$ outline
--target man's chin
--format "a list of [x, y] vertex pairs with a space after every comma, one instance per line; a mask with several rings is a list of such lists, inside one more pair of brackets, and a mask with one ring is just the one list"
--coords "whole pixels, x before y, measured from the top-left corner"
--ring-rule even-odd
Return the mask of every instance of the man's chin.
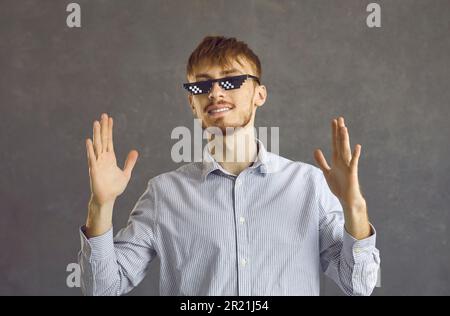
[[212, 134], [218, 133], [219, 129], [222, 135], [230, 135], [234, 134], [237, 130], [249, 127], [249, 124], [251, 124], [251, 115], [242, 122], [234, 122], [229, 118], [222, 117], [222, 118], [211, 121], [207, 120], [205, 125], [205, 119], [202, 123], [202, 128], [203, 130], [207, 129]]
[[207, 129], [209, 133], [213, 134], [217, 134], [220, 130], [221, 135], [231, 135], [238, 129], [242, 128], [244, 126], [237, 124], [233, 124], [225, 122], [216, 122], [212, 124], [208, 124], [207, 128], [204, 124], [203, 129], [203, 130]]

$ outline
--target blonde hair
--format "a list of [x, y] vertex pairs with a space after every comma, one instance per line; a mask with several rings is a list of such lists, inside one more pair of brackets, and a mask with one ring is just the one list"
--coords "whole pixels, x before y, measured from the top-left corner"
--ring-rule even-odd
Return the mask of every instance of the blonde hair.
[[187, 65], [186, 72], [188, 78], [195, 75], [195, 68], [204, 62], [207, 65], [217, 65], [223, 68], [230, 67], [233, 60], [236, 60], [242, 67], [243, 65], [241, 59], [248, 61], [252, 66], [256, 76], [261, 80], [262, 71], [261, 70], [261, 65], [259, 57], [249, 48], [247, 44], [234, 38], [227, 38], [223, 36], [206, 36], [190, 55]]

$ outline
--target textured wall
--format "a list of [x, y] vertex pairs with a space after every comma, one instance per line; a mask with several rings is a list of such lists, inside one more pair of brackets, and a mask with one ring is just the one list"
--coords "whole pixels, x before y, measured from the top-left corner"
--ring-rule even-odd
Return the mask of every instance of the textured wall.
[[[366, 27], [366, 0], [252, 1], [120, 1], [80, 0], [82, 13], [82, 28], [67, 28], [66, 23], [68, 1], [0, 0], [0, 198], [1, 204], [0, 237], [3, 242], [0, 260], [0, 294], [80, 295], [80, 289], [66, 287], [66, 265], [75, 261], [80, 245], [78, 229], [85, 219], [90, 191], [84, 139], [92, 136], [92, 123], [105, 110], [115, 118], [115, 148], [121, 167], [128, 150], [136, 148], [140, 154], [132, 179], [115, 206], [114, 223], [116, 229], [125, 225], [129, 213], [151, 177], [180, 166], [171, 161], [170, 150], [175, 141], [169, 138], [175, 126], [194, 126], [184, 91], [180, 90], [188, 55], [207, 33], [234, 36], [247, 42], [262, 59], [264, 80], [269, 92], [267, 103], [257, 111], [257, 126], [280, 126], [280, 155], [314, 164], [313, 151], [317, 146], [330, 153], [330, 121], [333, 116], [344, 115], [349, 126], [352, 144], [361, 143], [360, 175], [371, 218], [378, 232], [377, 244], [382, 254], [382, 285], [373, 295], [415, 295], [450, 294], [449, 213], [450, 161], [449, 157], [450, 43], [449, 30], [450, 0], [424, 0], [378, 1], [382, 9], [382, 28]], [[132, 294], [157, 294], [158, 269], [156, 260], [148, 276]], [[341, 293], [331, 281], [323, 279], [323, 295]]]

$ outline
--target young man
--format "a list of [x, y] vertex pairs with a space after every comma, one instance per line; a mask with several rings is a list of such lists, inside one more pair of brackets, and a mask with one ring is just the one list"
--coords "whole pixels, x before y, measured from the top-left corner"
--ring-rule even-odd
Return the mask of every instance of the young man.
[[[332, 168], [328, 165], [320, 149], [314, 153], [320, 169], [302, 162], [294, 162], [267, 151], [254, 133], [255, 110], [265, 102], [267, 95], [266, 87], [260, 84], [261, 68], [259, 58], [243, 43], [233, 38], [206, 37], [193, 52], [188, 60], [186, 89], [194, 116], [200, 120], [204, 129], [215, 129], [209, 140], [220, 141], [223, 146], [222, 150], [207, 148], [204, 161], [186, 164], [174, 171], [162, 174], [150, 180], [145, 191], [132, 210], [128, 224], [113, 237], [112, 222], [112, 211], [115, 199], [124, 191], [137, 159], [137, 151], [130, 151], [123, 170], [117, 167], [112, 138], [113, 120], [104, 113], [100, 122], [94, 121], [93, 144], [90, 139], [86, 140], [92, 193], [86, 223], [80, 230], [82, 245], [78, 260], [82, 268], [82, 291], [88, 295], [118, 295], [126, 293], [141, 282], [145, 275], [149, 264], [157, 255], [160, 259], [160, 295], [234, 295], [253, 296], [276, 295], [319, 295], [320, 268], [348, 295], [370, 295], [376, 283], [380, 259], [375, 244], [375, 229], [369, 224], [365, 199], [360, 192], [357, 169], [361, 148], [358, 144], [352, 154], [350, 149], [348, 132], [342, 117], [332, 120]], [[235, 159], [239, 150], [246, 152], [245, 159]]]

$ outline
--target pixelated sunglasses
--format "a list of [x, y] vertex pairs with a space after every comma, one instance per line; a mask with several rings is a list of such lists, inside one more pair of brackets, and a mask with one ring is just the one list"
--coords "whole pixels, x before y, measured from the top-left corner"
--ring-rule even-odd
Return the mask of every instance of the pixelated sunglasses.
[[226, 90], [238, 89], [248, 78], [256, 80], [259, 85], [260, 83], [259, 78], [253, 75], [245, 74], [246, 75], [241, 75], [208, 80], [195, 82], [191, 83], [183, 83], [184, 90], [185, 89], [193, 95], [197, 95], [209, 93], [211, 89], [214, 82], [218, 82], [220, 87]]

